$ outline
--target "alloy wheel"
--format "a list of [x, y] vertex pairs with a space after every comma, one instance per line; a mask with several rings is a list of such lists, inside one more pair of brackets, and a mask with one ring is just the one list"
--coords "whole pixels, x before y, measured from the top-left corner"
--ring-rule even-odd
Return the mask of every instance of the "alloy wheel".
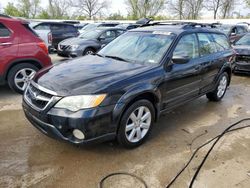
[[29, 81], [33, 78], [36, 72], [36, 71], [30, 68], [25, 68], [20, 70], [16, 73], [16, 74], [14, 78], [14, 80], [16, 87], [22, 91], [24, 91], [25, 90], [27, 86]]
[[126, 137], [128, 141], [134, 143], [138, 142], [145, 137], [148, 132], [151, 125], [152, 117], [152, 115], [148, 107], [144, 106], [140, 106], [142, 107], [139, 107], [131, 113], [128, 119], [125, 127], [125, 131]]
[[223, 76], [220, 81], [219, 84], [217, 94], [217, 95], [220, 99], [225, 93], [227, 88], [228, 83], [227, 78], [226, 76]]

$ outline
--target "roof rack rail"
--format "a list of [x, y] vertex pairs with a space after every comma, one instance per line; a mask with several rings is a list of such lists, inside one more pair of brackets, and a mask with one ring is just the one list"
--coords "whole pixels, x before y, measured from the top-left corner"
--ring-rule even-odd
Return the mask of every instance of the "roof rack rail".
[[211, 23], [213, 24], [205, 23], [190, 22], [186, 21], [165, 21], [161, 22], [151, 22], [150, 24], [150, 22], [143, 25], [141, 27], [151, 26], [162, 25], [176, 25], [183, 26], [184, 29], [188, 28], [205, 27], [216, 28], [217, 25], [222, 25], [219, 23]]

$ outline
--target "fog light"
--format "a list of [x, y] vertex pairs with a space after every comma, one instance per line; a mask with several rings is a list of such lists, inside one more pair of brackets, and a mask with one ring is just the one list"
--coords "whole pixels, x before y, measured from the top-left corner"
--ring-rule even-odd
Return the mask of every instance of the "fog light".
[[73, 135], [78, 139], [82, 140], [86, 137], [85, 136], [82, 131], [78, 130], [79, 129], [74, 129], [73, 131]]

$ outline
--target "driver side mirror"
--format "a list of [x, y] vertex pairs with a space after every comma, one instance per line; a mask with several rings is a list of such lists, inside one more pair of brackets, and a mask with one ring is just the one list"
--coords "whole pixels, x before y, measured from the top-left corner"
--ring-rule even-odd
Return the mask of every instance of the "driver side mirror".
[[183, 56], [179, 55], [177, 56], [173, 56], [172, 58], [172, 62], [175, 64], [185, 64], [189, 62], [190, 61], [190, 57], [187, 56]]

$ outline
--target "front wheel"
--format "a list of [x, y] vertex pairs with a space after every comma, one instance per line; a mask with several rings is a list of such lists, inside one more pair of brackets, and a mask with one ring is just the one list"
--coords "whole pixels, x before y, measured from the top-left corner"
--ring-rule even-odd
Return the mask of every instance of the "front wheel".
[[11, 89], [21, 94], [23, 93], [27, 86], [29, 81], [32, 79], [38, 70], [39, 69], [35, 66], [31, 64], [27, 63], [23, 63], [17, 65], [12, 68], [11, 69], [8, 74], [8, 84]]
[[95, 51], [91, 48], [86, 48], [83, 53], [83, 56], [87, 55], [91, 55], [95, 53]]
[[125, 147], [130, 148], [136, 147], [142, 144], [148, 136], [151, 130], [155, 117], [155, 111], [153, 106], [152, 103], [147, 100], [139, 100], [129, 107], [125, 112], [122, 117], [119, 128], [117, 137], [118, 141], [121, 145]]
[[220, 101], [224, 96], [226, 92], [229, 82], [229, 77], [227, 73], [225, 71], [224, 73], [220, 75], [218, 84], [217, 85], [215, 90], [214, 91], [207, 94], [207, 98], [211, 101]]

